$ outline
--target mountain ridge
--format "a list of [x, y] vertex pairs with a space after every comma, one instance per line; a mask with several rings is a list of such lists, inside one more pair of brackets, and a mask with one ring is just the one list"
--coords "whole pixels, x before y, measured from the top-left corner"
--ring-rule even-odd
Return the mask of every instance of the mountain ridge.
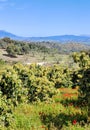
[[89, 43], [90, 45], [90, 36], [88, 35], [58, 35], [52, 36], [38, 37], [25, 37], [19, 36], [9, 32], [2, 30], [0, 30], [0, 38], [8, 37], [14, 40], [18, 40], [33, 41], [50, 41], [63, 42], [61, 43], [65, 42], [63, 43], [68, 42], [76, 42]]

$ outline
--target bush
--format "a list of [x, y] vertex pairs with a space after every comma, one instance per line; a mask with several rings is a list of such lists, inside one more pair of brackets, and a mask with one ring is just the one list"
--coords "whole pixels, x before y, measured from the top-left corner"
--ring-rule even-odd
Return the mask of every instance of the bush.
[[52, 82], [48, 81], [49, 80], [45, 77], [41, 77], [37, 78], [33, 77], [29, 77], [31, 78], [28, 80], [29, 91], [28, 96], [29, 96], [29, 100], [30, 102], [34, 102], [47, 101], [47, 102], [52, 100], [52, 97], [55, 93], [56, 95], [56, 89], [55, 91], [54, 84]]
[[6, 96], [7, 99], [10, 99], [14, 102], [12, 103], [16, 103], [15, 104], [21, 100], [22, 89], [21, 84], [22, 86], [21, 81], [18, 76], [16, 72], [11, 68], [9, 69], [7, 69], [2, 75], [0, 83], [0, 89], [1, 91], [3, 96]]
[[82, 99], [82, 103], [84, 100], [85, 105], [86, 104], [88, 108], [88, 116], [89, 118], [88, 118], [90, 122], [90, 56], [88, 53], [82, 52], [80, 53], [74, 53], [73, 56], [74, 62], [78, 63], [79, 67], [80, 67], [77, 73], [77, 75], [74, 75], [76, 79], [77, 82], [78, 80], [78, 83], [80, 87], [79, 86], [80, 98]]
[[51, 68], [51, 69], [47, 74], [48, 79], [54, 83], [55, 88], [67, 87], [65, 88], [67, 88], [72, 86], [71, 75], [71, 73], [69, 69], [68, 68], [64, 68], [59, 66], [55, 66]]
[[4, 95], [3, 97], [0, 90], [0, 126], [1, 130], [3, 127], [7, 127], [12, 126], [12, 125], [14, 122], [14, 118], [12, 108], [13, 110], [13, 108], [12, 104], [10, 100], [7, 101], [6, 97]]

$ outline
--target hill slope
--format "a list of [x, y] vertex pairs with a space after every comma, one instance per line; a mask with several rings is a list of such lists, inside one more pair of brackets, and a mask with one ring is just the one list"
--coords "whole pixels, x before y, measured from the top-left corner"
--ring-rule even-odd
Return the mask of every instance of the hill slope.
[[8, 32], [1, 30], [0, 31], [0, 38], [9, 37], [12, 39], [16, 40], [20, 40], [33, 41], [51, 41], [64, 42], [64, 43], [69, 42], [79, 42], [86, 43], [90, 44], [90, 36], [83, 36], [69, 35], [64, 35], [54, 36], [40, 37], [24, 37], [18, 36]]
[[18, 36], [11, 33], [7, 32], [3, 30], [0, 30], [0, 38], [8, 37], [15, 40], [20, 40], [24, 39], [24, 37]]

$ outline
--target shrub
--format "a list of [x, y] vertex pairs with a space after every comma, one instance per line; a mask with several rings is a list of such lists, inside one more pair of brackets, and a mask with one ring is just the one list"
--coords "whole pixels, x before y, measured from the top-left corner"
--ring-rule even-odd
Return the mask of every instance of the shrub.
[[54, 83], [55, 88], [67, 87], [65, 88], [70, 87], [72, 86], [71, 76], [71, 73], [69, 69], [68, 68], [64, 68], [59, 66], [53, 66], [55, 67], [51, 67], [51, 69], [47, 74], [48, 79]]
[[34, 102], [47, 101], [47, 102], [51, 100], [52, 100], [52, 97], [55, 93], [56, 95], [56, 89], [55, 91], [54, 84], [52, 82], [48, 81], [49, 80], [45, 77], [40, 77], [38, 78], [34, 77], [30, 77], [30, 79], [28, 81], [29, 90], [28, 97], [29, 95], [29, 100], [30, 102]]
[[78, 80], [79, 85], [80, 87], [79, 88], [80, 96], [82, 99], [82, 103], [84, 100], [85, 103], [88, 107], [88, 116], [89, 118], [88, 118], [90, 122], [90, 56], [88, 53], [82, 52], [80, 53], [74, 53], [73, 57], [74, 61], [74, 62], [78, 63], [79, 67], [80, 67], [78, 71], [76, 76], [76, 80]]
[[6, 97], [4, 95], [3, 97], [0, 90], [0, 126], [1, 130], [3, 127], [7, 127], [12, 126], [12, 125], [14, 122], [14, 118], [12, 108], [13, 110], [13, 108], [12, 104], [10, 100], [7, 101]]
[[15, 104], [21, 100], [22, 89], [21, 85], [21, 81], [18, 76], [16, 72], [11, 68], [9, 69], [7, 69], [2, 75], [0, 83], [0, 89], [2, 93], [2, 95], [6, 96], [7, 99], [12, 99], [13, 103], [15, 103]]

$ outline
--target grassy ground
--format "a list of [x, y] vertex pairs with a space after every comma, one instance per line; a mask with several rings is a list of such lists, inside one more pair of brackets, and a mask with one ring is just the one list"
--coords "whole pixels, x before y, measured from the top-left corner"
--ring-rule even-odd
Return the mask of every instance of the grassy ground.
[[29, 63], [34, 63], [41, 62], [52, 63], [50, 64], [55, 63], [59, 63], [65, 65], [66, 63], [69, 64], [67, 63], [72, 63], [72, 61], [70, 57], [68, 56], [70, 55], [55, 53], [56, 54], [49, 53], [51, 54], [46, 53], [46, 54], [39, 52], [33, 52], [35, 53], [31, 52], [29, 53], [31, 54], [21, 55], [17, 56], [16, 58], [14, 57], [9, 57], [7, 53], [4, 49], [0, 49], [0, 59], [2, 59], [9, 62], [17, 62], [26, 63], [24, 64]]
[[[86, 108], [81, 108], [77, 103], [78, 93], [77, 89], [70, 89], [65, 88], [67, 89], [59, 89], [59, 94], [53, 97], [54, 101], [55, 102], [49, 103], [31, 104], [26, 104], [24, 103], [17, 106], [14, 110], [15, 121], [12, 128], [8, 128], [11, 130], [13, 129], [14, 130], [60, 130], [62, 127], [62, 130], [89, 130], [90, 128], [90, 126], [84, 125], [84, 122], [87, 117], [87, 113]], [[67, 95], [70, 94], [72, 95]]]

